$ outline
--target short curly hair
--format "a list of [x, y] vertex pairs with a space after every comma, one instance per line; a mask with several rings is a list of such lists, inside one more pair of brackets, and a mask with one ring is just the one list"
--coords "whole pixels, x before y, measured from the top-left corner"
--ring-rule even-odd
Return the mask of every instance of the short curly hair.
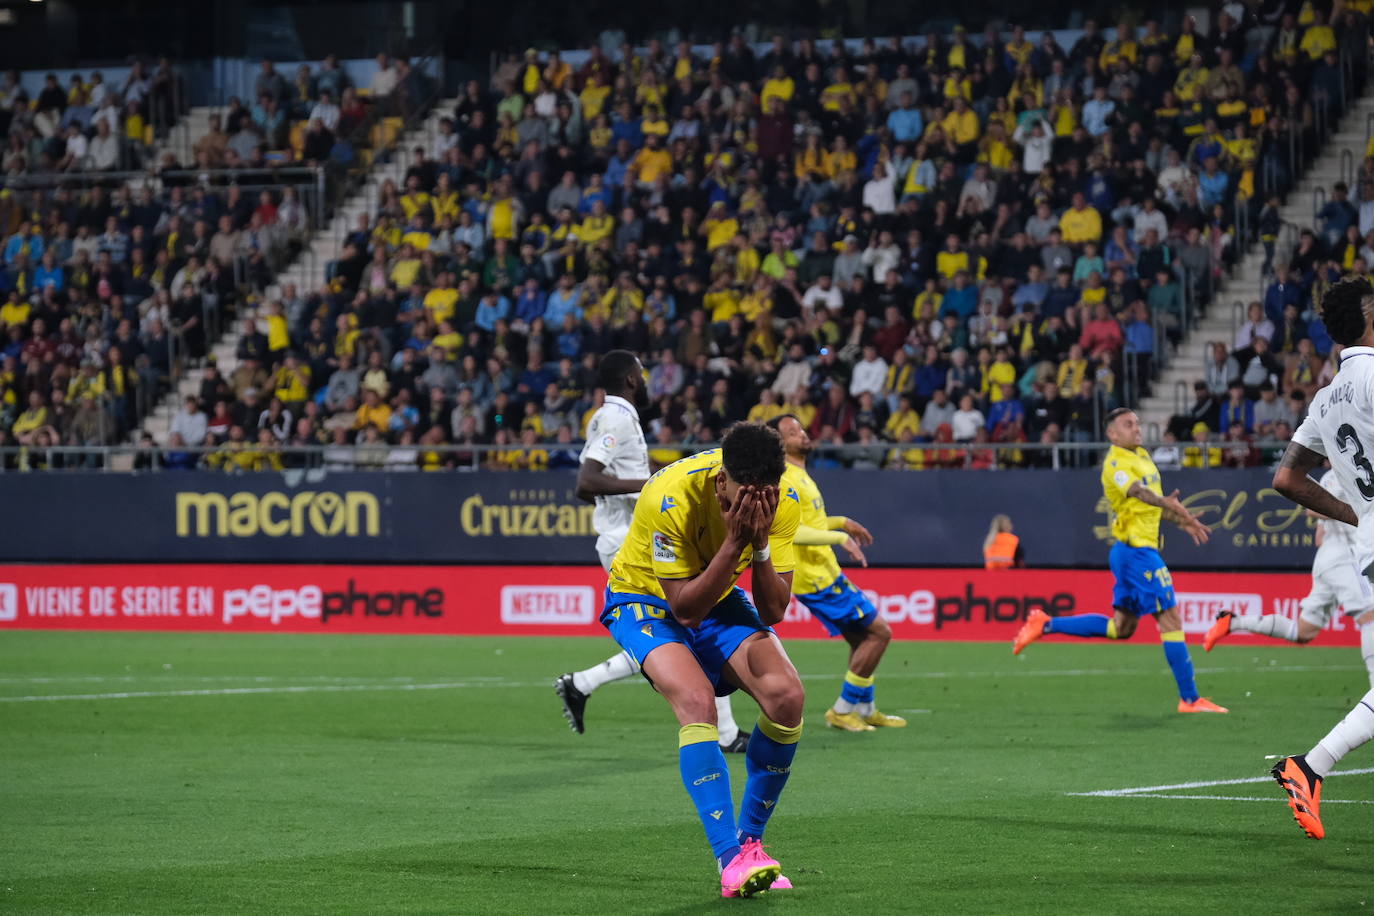
[[743, 486], [776, 486], [784, 471], [786, 462], [782, 440], [777, 431], [763, 424], [752, 422], [739, 422], [730, 427], [722, 441], [722, 462], [730, 479]]
[[1344, 278], [1331, 286], [1321, 300], [1321, 316], [1328, 332], [1333, 340], [1348, 347], [1363, 337], [1370, 325], [1370, 320], [1366, 312], [1366, 304], [1374, 294], [1374, 287], [1366, 277], [1352, 275]]

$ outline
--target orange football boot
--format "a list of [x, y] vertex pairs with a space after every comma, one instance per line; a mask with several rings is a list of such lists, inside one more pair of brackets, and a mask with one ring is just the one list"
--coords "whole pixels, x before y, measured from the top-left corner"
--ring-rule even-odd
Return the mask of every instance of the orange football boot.
[[1210, 652], [1216, 643], [1231, 632], [1231, 623], [1233, 615], [1231, 612], [1222, 612], [1217, 617], [1215, 621], [1204, 635], [1203, 646], [1205, 652]]
[[1044, 634], [1045, 627], [1052, 618], [1048, 613], [1038, 609], [1033, 609], [1029, 614], [1026, 621], [1016, 634], [1013, 644], [1013, 655], [1019, 655], [1025, 647], [1041, 638]]
[[1322, 779], [1310, 770], [1302, 756], [1282, 758], [1272, 769], [1271, 773], [1279, 785], [1289, 795], [1288, 802], [1295, 819], [1310, 839], [1323, 839], [1324, 828], [1320, 818], [1320, 800]]

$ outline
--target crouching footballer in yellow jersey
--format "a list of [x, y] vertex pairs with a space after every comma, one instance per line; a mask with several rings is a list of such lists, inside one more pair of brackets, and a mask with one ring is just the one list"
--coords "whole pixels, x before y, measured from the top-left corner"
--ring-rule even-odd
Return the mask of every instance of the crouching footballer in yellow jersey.
[[806, 470], [806, 461], [814, 446], [800, 420], [786, 413], [769, 421], [782, 437], [788, 465], [782, 481], [784, 496], [795, 490], [799, 497], [803, 517], [795, 540], [797, 565], [792, 580], [792, 593], [825, 626], [832, 636], [843, 636], [850, 647], [849, 662], [839, 697], [825, 715], [828, 726], [852, 732], [871, 731], [876, 727], [906, 727], [907, 721], [900, 717], [883, 714], [875, 706], [874, 673], [891, 639], [891, 630], [862, 591], [856, 588], [841, 571], [831, 546], [841, 546], [855, 560], [867, 566], [862, 547], [872, 543], [872, 536], [863, 525], [841, 516], [827, 517], [821, 491]]
[[[720, 447], [672, 463], [649, 478], [636, 504], [627, 536], [612, 564], [601, 622], [670, 705], [679, 722], [679, 760], [682, 781], [696, 808], [721, 871], [721, 896], [745, 897], [787, 884], [776, 861], [763, 852], [762, 835], [789, 776], [802, 726], [804, 693], [800, 678], [770, 626], [782, 620], [788, 604], [795, 560], [793, 542], [802, 512], [796, 493], [780, 497], [779, 486], [786, 465], [779, 433], [759, 423], [740, 423], [728, 430]], [[715, 699], [742, 687], [762, 709], [745, 751], [747, 778], [737, 826], [728, 767], [718, 742]], [[754, 605], [736, 583], [745, 569], [751, 569]]]
[[1161, 518], [1166, 518], [1181, 528], [1200, 546], [1208, 540], [1210, 530], [1186, 509], [1178, 499], [1178, 490], [1165, 498], [1158, 470], [1143, 445], [1139, 417], [1129, 408], [1118, 408], [1107, 414], [1105, 432], [1112, 445], [1104, 459], [1101, 482], [1113, 516], [1112, 532], [1115, 541], [1108, 559], [1115, 581], [1113, 597], [1114, 617], [1092, 613], [1054, 618], [1040, 610], [1032, 611], [1014, 639], [1014, 655], [1044, 635], [1054, 633], [1089, 638], [1126, 639], [1133, 635], [1141, 616], [1153, 616], [1180, 695], [1178, 713], [1225, 713], [1229, 710], [1199, 696], [1169, 570], [1159, 554]]

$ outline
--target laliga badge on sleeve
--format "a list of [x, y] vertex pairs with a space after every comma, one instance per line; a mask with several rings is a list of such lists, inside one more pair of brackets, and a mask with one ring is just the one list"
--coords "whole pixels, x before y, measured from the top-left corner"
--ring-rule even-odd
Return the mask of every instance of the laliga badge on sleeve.
[[672, 543], [668, 536], [655, 531], [652, 538], [653, 548], [653, 557], [656, 562], [665, 563], [671, 563], [677, 560], [676, 553]]

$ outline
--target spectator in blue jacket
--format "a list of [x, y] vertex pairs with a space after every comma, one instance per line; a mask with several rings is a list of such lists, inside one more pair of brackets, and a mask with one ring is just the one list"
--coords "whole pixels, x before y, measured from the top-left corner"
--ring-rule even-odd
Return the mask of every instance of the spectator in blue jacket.
[[903, 92], [900, 101], [900, 107], [890, 113], [887, 120], [887, 125], [896, 141], [910, 143], [919, 139], [924, 134], [924, 122], [920, 109], [915, 106], [911, 92]]
[[1254, 402], [1245, 397], [1245, 386], [1238, 380], [1232, 382], [1228, 390], [1228, 400], [1221, 406], [1220, 417], [1220, 431], [1224, 436], [1232, 426], [1241, 426], [1248, 435], [1254, 431]]
[[1264, 306], [1266, 317], [1277, 326], [1282, 319], [1285, 307], [1290, 304], [1297, 305], [1301, 311], [1302, 297], [1301, 286], [1292, 275], [1287, 264], [1281, 263], [1275, 266], [1275, 278], [1266, 291], [1264, 299]]

